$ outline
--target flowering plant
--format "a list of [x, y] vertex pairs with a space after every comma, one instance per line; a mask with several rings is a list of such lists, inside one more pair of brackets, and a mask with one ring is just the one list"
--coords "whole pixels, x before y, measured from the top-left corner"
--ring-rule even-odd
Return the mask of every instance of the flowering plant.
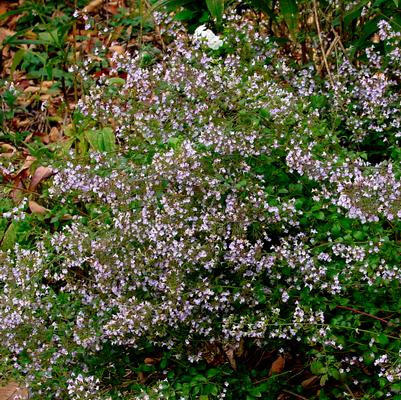
[[[399, 288], [401, 280], [399, 245], [401, 194], [399, 151], [395, 126], [385, 125], [393, 147], [376, 162], [376, 148], [359, 149], [356, 143], [343, 138], [354, 133], [347, 121], [357, 114], [367, 126], [361, 141], [374, 135], [364, 89], [352, 91], [355, 107], [344, 108], [341, 102], [352, 86], [373, 81], [378, 68], [362, 68], [367, 80], [354, 84], [361, 70], [350, 68], [348, 78], [340, 87], [320, 84], [312, 68], [297, 70], [270, 41], [264, 24], [251, 24], [242, 15], [228, 14], [224, 54], [206, 52], [199, 46], [188, 47], [186, 35], [169, 48], [159, 62], [143, 66], [140, 54], [112, 55], [109, 74], [92, 81], [87, 95], [80, 100], [77, 121], [95, 149], [87, 159], [70, 154], [52, 166], [55, 174], [46, 199], [70, 209], [73, 216], [62, 228], [38, 237], [34, 244], [0, 252], [0, 345], [3, 369], [12, 366], [26, 378], [34, 399], [224, 398], [231, 399], [277, 396], [292, 383], [286, 372], [295, 371], [303, 380], [294, 388], [301, 396], [312, 394], [306, 382], [313, 377], [321, 392], [340, 399], [359, 391], [366, 398], [397, 397], [400, 389]], [[377, 99], [395, 98], [390, 86], [378, 86]], [[202, 26], [194, 36], [218, 44], [217, 40]], [[19, 208], [3, 216], [19, 224], [24, 209]]]

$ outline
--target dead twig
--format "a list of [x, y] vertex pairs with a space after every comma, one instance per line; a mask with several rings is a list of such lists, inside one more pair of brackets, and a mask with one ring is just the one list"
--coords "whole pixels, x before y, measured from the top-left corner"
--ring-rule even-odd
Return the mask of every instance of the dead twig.
[[347, 310], [357, 314], [363, 315], [368, 317], [379, 321], [385, 324], [389, 324], [389, 322], [384, 319], [381, 318], [365, 312], [363, 311], [357, 310], [350, 307], [338, 305], [337, 304], [336, 308], [341, 309]]
[[309, 400], [307, 398], [303, 396], [288, 390], [285, 389], [281, 390], [285, 393], [289, 394], [299, 399], [305, 400]]
[[348, 385], [349, 384], [344, 383], [345, 388], [346, 388], [350, 395], [351, 395], [352, 399], [356, 399], [356, 398]]
[[317, 4], [316, 0], [313, 0], [313, 6], [315, 22], [318, 33], [319, 41], [321, 49], [322, 55], [323, 60], [326, 68], [331, 85], [334, 87], [334, 82], [332, 77], [327, 59], [326, 54], [323, 43], [320, 26], [318, 17]]

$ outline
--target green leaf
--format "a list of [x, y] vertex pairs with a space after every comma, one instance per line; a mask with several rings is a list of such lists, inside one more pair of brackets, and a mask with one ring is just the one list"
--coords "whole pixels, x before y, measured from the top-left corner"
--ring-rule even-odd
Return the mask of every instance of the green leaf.
[[326, 372], [326, 368], [323, 364], [322, 362], [318, 361], [313, 361], [310, 367], [312, 374], [316, 375], [320, 375]]
[[175, 20], [180, 21], [187, 21], [194, 17], [194, 12], [186, 9], [182, 11], [177, 13], [174, 17]]
[[329, 376], [333, 377], [334, 379], [339, 380], [341, 379], [341, 375], [339, 371], [335, 368], [331, 367], [328, 372], [329, 372]]
[[59, 30], [57, 29], [52, 30], [54, 31], [49, 31], [39, 32], [38, 35], [39, 42], [44, 45], [52, 45], [56, 47], [60, 46], [59, 35]]
[[295, 32], [297, 29], [298, 10], [297, 7], [296, 0], [280, 0], [280, 10], [283, 17], [291, 33]]
[[214, 396], [217, 396], [218, 394], [218, 389], [217, 385], [210, 383], [208, 383], [204, 388], [204, 394], [210, 394]]
[[212, 368], [208, 370], [206, 375], [209, 379], [214, 377], [219, 374], [220, 374], [220, 370], [216, 368]]
[[211, 15], [217, 22], [219, 24], [221, 23], [223, 14], [224, 12], [224, 0], [206, 0], [206, 4], [209, 11]]
[[378, 343], [382, 344], [380, 345], [385, 345], [389, 343], [389, 339], [388, 339], [387, 335], [386, 335], [382, 333], [378, 335], [376, 339]]
[[111, 152], [115, 151], [115, 136], [113, 131], [110, 127], [106, 127], [100, 130], [93, 130], [85, 132], [85, 136], [90, 145], [94, 150], [102, 152]]
[[366, 236], [364, 232], [360, 231], [356, 231], [352, 233], [354, 234], [353, 235], [356, 240], [360, 241], [364, 240]]
[[396, 383], [392, 385], [391, 386], [392, 391], [397, 392], [401, 392], [401, 383]]
[[322, 375], [322, 376], [320, 380], [320, 385], [323, 386], [324, 386], [328, 379], [328, 375], [326, 374]]
[[21, 62], [24, 58], [26, 52], [25, 49], [19, 49], [14, 55], [12, 64], [10, 70], [10, 76], [13, 77], [13, 75], [16, 69]]
[[16, 242], [17, 236], [17, 224], [16, 222], [12, 222], [8, 227], [5, 232], [1, 241], [1, 250], [7, 250], [12, 248]]
[[121, 86], [125, 84], [125, 80], [123, 78], [117, 77], [112, 77], [107, 80], [107, 82], [110, 86], [111, 85]]

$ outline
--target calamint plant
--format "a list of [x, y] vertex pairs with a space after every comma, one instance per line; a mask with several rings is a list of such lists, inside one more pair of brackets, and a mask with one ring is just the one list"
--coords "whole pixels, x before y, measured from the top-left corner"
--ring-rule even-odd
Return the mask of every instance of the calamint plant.
[[[109, 55], [109, 68], [95, 80], [90, 75], [91, 59], [78, 71], [88, 86], [75, 117], [77, 124], [93, 146], [88, 156], [73, 152], [51, 165], [55, 174], [48, 187], [46, 201], [75, 211], [63, 227], [43, 235], [33, 244], [0, 251], [0, 339], [1, 369], [14, 368], [25, 378], [34, 399], [235, 399], [274, 398], [288, 392], [312, 399], [352, 398], [367, 399], [401, 398], [400, 285], [401, 173], [399, 159], [399, 62], [394, 42], [400, 39], [384, 21], [381, 26], [386, 32], [379, 47], [366, 50], [369, 63], [357, 68], [344, 59], [333, 73], [335, 85], [323, 82], [312, 67], [299, 68], [288, 60], [270, 39], [265, 22], [255, 23], [233, 9], [224, 16], [224, 31], [219, 38], [201, 26], [192, 36], [168, 16], [155, 15], [161, 34], [173, 40], [157, 62], [143, 65], [141, 53]], [[395, 47], [389, 54], [379, 53], [381, 44]], [[271, 363], [280, 356], [282, 368], [274, 370]], [[2, 216], [13, 221], [20, 212]], [[253, 362], [251, 354], [263, 354]], [[378, 103], [383, 113], [379, 120]]]

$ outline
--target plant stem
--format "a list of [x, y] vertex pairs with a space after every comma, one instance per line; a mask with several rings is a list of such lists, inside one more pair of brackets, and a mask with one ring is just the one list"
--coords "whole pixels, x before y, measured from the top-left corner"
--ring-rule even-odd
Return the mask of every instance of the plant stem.
[[357, 310], [350, 307], [338, 305], [337, 304], [336, 308], [341, 309], [347, 310], [357, 314], [363, 315], [379, 321], [385, 324], [389, 324], [389, 322], [381, 318], [375, 316], [366, 312]]
[[316, 26], [318, 33], [319, 41], [321, 49], [322, 55], [323, 60], [326, 68], [331, 85], [334, 87], [334, 84], [330, 70], [326, 56], [326, 54], [323, 43], [320, 26], [318, 16], [317, 8], [317, 4], [316, 0], [313, 0], [313, 6], [315, 21]]

